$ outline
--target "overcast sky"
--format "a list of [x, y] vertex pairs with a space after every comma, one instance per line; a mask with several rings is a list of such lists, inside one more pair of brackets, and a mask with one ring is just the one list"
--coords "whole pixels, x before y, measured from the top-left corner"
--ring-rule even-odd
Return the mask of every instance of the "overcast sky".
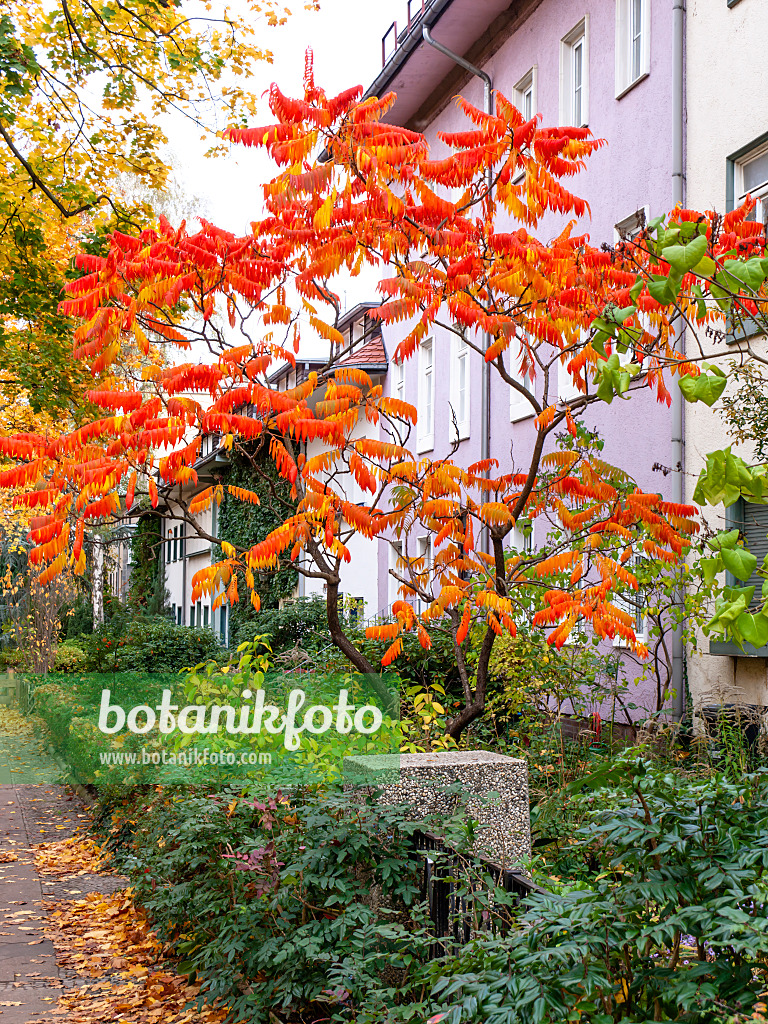
[[[407, 0], [378, 0], [374, 3], [357, 0], [320, 0], [321, 8], [317, 13], [301, 9], [300, 0], [295, 6], [289, 3], [292, 12], [284, 26], [270, 28], [265, 25], [260, 43], [274, 53], [274, 63], [260, 65], [250, 88], [258, 94], [266, 92], [274, 80], [287, 95], [301, 95], [306, 47], [314, 49], [315, 81], [331, 95], [358, 83], [367, 87], [381, 69], [381, 37], [393, 20], [403, 23]], [[273, 166], [265, 154], [234, 145], [226, 159], [209, 160], [202, 157], [207, 145], [200, 140], [200, 131], [175, 122], [167, 129], [179, 181], [188, 196], [199, 196], [203, 202], [203, 211], [214, 223], [237, 232], [244, 231], [260, 211], [261, 184], [273, 175]], [[272, 120], [265, 97], [262, 114], [256, 123], [267, 124]]]

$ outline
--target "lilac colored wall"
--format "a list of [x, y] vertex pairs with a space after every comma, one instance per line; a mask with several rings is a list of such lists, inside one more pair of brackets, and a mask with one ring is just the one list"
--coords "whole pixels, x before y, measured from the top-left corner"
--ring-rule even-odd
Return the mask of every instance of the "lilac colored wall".
[[[492, 75], [494, 87], [512, 99], [514, 86], [535, 63], [538, 73], [537, 105], [545, 125], [559, 123], [559, 85], [560, 41], [588, 12], [589, 22], [589, 126], [594, 136], [609, 143], [589, 159], [586, 170], [565, 184], [590, 203], [592, 218], [580, 221], [576, 233], [590, 233], [592, 244], [614, 241], [614, 225], [644, 206], [650, 206], [650, 217], [669, 210], [672, 204], [671, 153], [671, 7], [662, 0], [651, 0], [650, 74], [619, 100], [615, 100], [615, 1], [546, 0], [483, 67]], [[605, 441], [604, 457], [632, 474], [642, 488], [665, 493], [665, 476], [652, 470], [653, 464], [671, 465], [671, 419], [667, 406], [658, 404], [651, 393], [644, 392], [627, 402], [616, 399], [611, 406], [596, 406], [585, 419], [588, 425], [597, 428]], [[491, 453], [505, 472], [510, 466], [510, 449], [515, 462], [524, 466], [535, 436], [533, 418], [510, 424], [508, 387], [491, 372]], [[450, 376], [450, 341], [435, 330], [435, 449], [427, 455], [440, 458], [448, 451]], [[471, 366], [470, 437], [461, 444], [455, 459], [465, 466], [480, 458], [481, 364], [473, 353]], [[426, 132], [436, 158], [448, 151], [436, 138], [436, 132], [467, 128], [468, 122], [452, 102], [441, 111]], [[387, 606], [388, 546], [379, 544], [379, 608]], [[418, 356], [414, 356], [406, 367], [406, 400], [417, 405]], [[536, 233], [545, 240], [555, 236], [566, 222], [549, 216]], [[383, 332], [389, 357], [406, 331], [402, 324]], [[475, 78], [462, 90], [467, 99], [482, 107], [482, 84]], [[630, 698], [640, 705], [651, 699], [651, 692], [638, 692]], [[550, 401], [554, 400], [555, 381], [550, 383]], [[440, 39], [439, 22], [432, 32]]]

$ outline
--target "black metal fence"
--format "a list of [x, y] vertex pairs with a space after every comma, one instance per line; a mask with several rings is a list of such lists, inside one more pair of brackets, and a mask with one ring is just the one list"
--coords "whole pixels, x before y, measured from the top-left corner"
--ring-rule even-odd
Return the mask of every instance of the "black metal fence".
[[[482, 855], [465, 856], [448, 846], [442, 838], [429, 832], [419, 831], [413, 834], [415, 847], [423, 856], [421, 896], [428, 904], [432, 933], [436, 940], [430, 948], [430, 955], [434, 958], [445, 955], [453, 946], [467, 944], [475, 934], [486, 931], [504, 933], [513, 926], [515, 908], [523, 898], [533, 893], [551, 894], [520, 871], [503, 867]], [[499, 890], [506, 895], [499, 899]]]

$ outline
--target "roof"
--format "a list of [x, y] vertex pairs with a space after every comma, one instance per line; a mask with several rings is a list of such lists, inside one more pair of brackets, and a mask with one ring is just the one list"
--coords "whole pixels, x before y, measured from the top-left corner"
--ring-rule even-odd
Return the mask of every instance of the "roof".
[[372, 301], [361, 302], [357, 304], [343, 315], [338, 322], [338, 330], [343, 331], [351, 324], [356, 322], [360, 319], [372, 309], [377, 308], [381, 305], [380, 299]]
[[365, 97], [382, 96], [389, 91], [397, 92], [397, 101], [384, 117], [384, 121], [422, 130], [428, 122], [431, 108], [437, 109], [448, 101], [470, 76], [449, 58], [423, 41], [422, 30], [424, 25], [428, 26], [438, 41], [474, 64], [480, 63], [496, 50], [542, 0], [425, 0], [423, 9], [410, 19], [410, 25], [398, 34], [397, 46], [381, 71], [365, 92]]
[[369, 372], [386, 372], [388, 367], [388, 361], [381, 334], [377, 334], [359, 348], [355, 349], [347, 356], [336, 364], [337, 367], [352, 367], [364, 369]]

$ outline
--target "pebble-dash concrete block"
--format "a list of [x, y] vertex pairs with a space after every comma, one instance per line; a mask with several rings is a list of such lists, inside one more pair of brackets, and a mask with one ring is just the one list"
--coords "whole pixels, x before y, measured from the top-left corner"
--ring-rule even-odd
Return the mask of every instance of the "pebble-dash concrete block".
[[442, 751], [432, 753], [345, 757], [345, 777], [353, 786], [369, 784], [380, 787], [380, 799], [390, 804], [409, 804], [416, 819], [434, 814], [450, 817], [455, 813], [460, 797], [458, 793], [446, 793], [447, 788], [458, 782], [470, 816], [479, 823], [475, 852], [483, 854], [506, 868], [518, 866], [531, 855], [528, 770], [526, 761], [487, 751]]

